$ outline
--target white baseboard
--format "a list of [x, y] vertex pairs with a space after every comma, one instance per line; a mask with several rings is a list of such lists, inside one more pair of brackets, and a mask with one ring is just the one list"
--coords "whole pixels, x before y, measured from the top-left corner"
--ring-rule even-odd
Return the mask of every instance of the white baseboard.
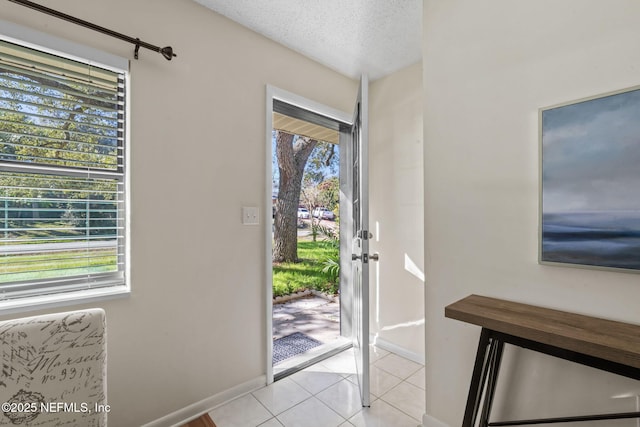
[[422, 423], [422, 427], [449, 427], [448, 425], [433, 417], [427, 414], [424, 414], [423, 417]]
[[416, 353], [408, 350], [402, 347], [378, 337], [372, 336], [370, 338], [370, 342], [378, 347], [396, 354], [410, 360], [423, 365], [425, 364], [425, 358], [424, 354]]
[[265, 386], [266, 384], [266, 377], [264, 375], [228, 389], [165, 416], [149, 423], [143, 425], [142, 427], [177, 427], [210, 411], [216, 407]]

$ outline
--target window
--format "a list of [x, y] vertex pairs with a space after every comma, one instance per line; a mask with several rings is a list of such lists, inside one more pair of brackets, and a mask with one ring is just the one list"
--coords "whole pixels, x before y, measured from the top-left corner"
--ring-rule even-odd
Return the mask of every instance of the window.
[[126, 287], [126, 200], [125, 127], [126, 71], [56, 54], [11, 41], [0, 40], [0, 304], [30, 297], [40, 298], [50, 296], [60, 299], [95, 295]]

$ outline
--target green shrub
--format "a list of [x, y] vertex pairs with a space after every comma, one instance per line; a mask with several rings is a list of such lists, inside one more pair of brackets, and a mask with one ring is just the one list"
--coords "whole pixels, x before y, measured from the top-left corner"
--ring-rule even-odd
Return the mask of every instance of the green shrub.
[[335, 256], [327, 257], [322, 263], [323, 266], [322, 271], [327, 279], [331, 283], [338, 283], [340, 275], [340, 269], [339, 256], [337, 255]]

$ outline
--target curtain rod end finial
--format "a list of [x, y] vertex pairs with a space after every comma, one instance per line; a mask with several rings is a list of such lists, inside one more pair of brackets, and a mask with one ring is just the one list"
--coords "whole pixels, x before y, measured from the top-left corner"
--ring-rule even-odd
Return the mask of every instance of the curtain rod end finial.
[[165, 59], [170, 60], [174, 57], [178, 57], [177, 56], [173, 51], [172, 47], [168, 46], [160, 49], [160, 53], [162, 54]]

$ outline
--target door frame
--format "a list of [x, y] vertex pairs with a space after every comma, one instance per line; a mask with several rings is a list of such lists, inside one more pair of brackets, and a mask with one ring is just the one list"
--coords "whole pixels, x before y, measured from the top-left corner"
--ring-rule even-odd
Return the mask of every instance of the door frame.
[[[266, 85], [266, 112], [265, 145], [266, 149], [265, 202], [264, 222], [265, 226], [265, 276], [266, 290], [265, 301], [266, 323], [266, 371], [266, 383], [270, 384], [274, 382], [273, 357], [273, 320], [272, 257], [272, 211], [273, 207], [272, 196], [272, 181], [273, 177], [272, 162], [273, 102], [277, 100], [326, 117], [351, 126], [353, 119], [352, 113], [347, 113], [327, 106], [271, 85]], [[342, 174], [342, 155], [341, 157], [341, 170]], [[341, 315], [341, 328], [343, 319]]]

